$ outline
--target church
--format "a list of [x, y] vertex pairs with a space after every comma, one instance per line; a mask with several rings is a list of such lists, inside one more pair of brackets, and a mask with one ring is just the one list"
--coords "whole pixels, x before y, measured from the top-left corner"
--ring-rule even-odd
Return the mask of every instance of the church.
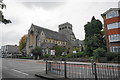
[[61, 24], [58, 26], [59, 30], [58, 32], [56, 31], [55, 31], [48, 29], [32, 24], [29, 30], [28, 29], [28, 34], [26, 46], [26, 52], [28, 56], [31, 52], [31, 50], [38, 46], [42, 48], [42, 54], [50, 54], [50, 48], [51, 48], [56, 45], [60, 46], [65, 47], [66, 51], [65, 53], [67, 54], [72, 53], [75, 48], [81, 48], [83, 44], [83, 42], [78, 39], [77, 40], [72, 29], [73, 27], [71, 26], [73, 25], [67, 22], [63, 24]]

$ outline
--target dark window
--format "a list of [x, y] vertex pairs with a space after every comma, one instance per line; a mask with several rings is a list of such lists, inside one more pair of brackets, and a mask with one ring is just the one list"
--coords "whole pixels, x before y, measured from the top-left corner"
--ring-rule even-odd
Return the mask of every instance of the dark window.
[[61, 28], [64, 29], [64, 28], [65, 27]]
[[61, 28], [58, 29], [61, 30]]
[[67, 28], [70, 29], [70, 27]]
[[65, 26], [65, 30], [67, 27], [68, 26]]

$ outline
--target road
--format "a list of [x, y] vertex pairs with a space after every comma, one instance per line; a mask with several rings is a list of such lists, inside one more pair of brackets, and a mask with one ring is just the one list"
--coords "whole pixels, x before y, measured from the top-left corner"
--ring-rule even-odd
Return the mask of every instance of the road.
[[26, 80], [27, 79], [38, 80], [44, 80], [39, 78], [39, 79], [37, 78], [39, 77], [34, 76], [36, 72], [37, 73], [45, 71], [45, 63], [42, 61], [29, 60], [21, 59], [12, 59], [8, 58], [10, 59], [6, 58], [3, 58], [2, 61], [2, 78], [15, 78], [19, 79], [20, 78], [20, 80], [21, 80], [21, 78]]

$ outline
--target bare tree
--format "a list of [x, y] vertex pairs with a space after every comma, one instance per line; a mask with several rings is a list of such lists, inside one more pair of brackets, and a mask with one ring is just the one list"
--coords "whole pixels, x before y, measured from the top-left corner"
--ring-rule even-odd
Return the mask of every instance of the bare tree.
[[5, 8], [6, 8], [6, 6], [3, 2], [3, 0], [0, 0], [0, 10], [1, 8], [0, 13], [0, 22], [4, 23], [5, 24], [11, 23], [11, 21], [4, 18], [3, 12], [1, 10]]

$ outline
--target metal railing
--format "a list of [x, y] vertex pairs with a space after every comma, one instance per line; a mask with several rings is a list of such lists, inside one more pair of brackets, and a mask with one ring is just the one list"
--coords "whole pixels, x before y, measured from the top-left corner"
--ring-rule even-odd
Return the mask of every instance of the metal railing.
[[83, 78], [81, 79], [87, 78], [95, 80], [104, 80], [102, 79], [116, 80], [120, 79], [119, 75], [120, 67], [118, 64], [106, 63], [98, 63], [92, 62], [88, 63], [84, 62], [74, 62], [58, 61], [46, 61], [46, 74], [51, 73], [55, 74], [59, 76], [61, 76], [65, 78]]

